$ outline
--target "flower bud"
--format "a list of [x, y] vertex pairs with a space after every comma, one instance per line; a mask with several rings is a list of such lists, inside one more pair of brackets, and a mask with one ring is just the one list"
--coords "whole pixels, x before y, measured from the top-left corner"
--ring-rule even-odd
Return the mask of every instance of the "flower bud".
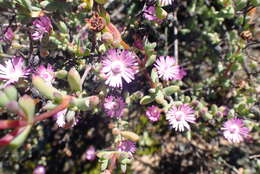
[[112, 44], [113, 42], [113, 35], [112, 34], [108, 32], [104, 32], [101, 37], [102, 41], [108, 44]]
[[71, 68], [69, 72], [68, 73], [67, 79], [69, 83], [70, 87], [72, 91], [81, 91], [82, 89], [80, 74], [78, 72], [75, 68]]
[[127, 131], [121, 131], [121, 135], [126, 138], [130, 140], [135, 142], [139, 141], [139, 136], [133, 132]]
[[41, 94], [49, 99], [53, 99], [54, 97], [54, 92], [60, 93], [59, 92], [59, 91], [51, 85], [46, 83], [41, 77], [33, 75], [32, 79], [32, 83], [34, 86], [40, 93]]
[[65, 70], [60, 70], [56, 72], [55, 73], [55, 77], [57, 77], [59, 79], [65, 79], [67, 76], [68, 72]]
[[156, 17], [160, 19], [165, 19], [166, 18], [168, 14], [164, 9], [160, 7], [156, 7]]

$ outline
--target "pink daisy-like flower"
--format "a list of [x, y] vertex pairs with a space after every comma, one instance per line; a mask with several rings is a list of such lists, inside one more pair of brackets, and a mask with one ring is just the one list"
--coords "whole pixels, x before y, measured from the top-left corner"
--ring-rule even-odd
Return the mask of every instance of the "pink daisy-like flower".
[[136, 151], [136, 147], [135, 143], [129, 140], [125, 140], [120, 142], [119, 143], [117, 147], [118, 151], [124, 152], [128, 152], [132, 154], [133, 153]]
[[111, 50], [108, 50], [102, 62], [103, 66], [101, 71], [106, 77], [106, 84], [112, 87], [115, 87], [122, 88], [122, 79], [123, 79], [128, 83], [130, 83], [133, 79], [134, 81], [134, 76], [137, 72], [138, 67], [137, 64], [136, 55], [133, 53], [129, 51], [125, 50], [113, 49], [109, 49]]
[[159, 108], [158, 107], [153, 105], [153, 106], [148, 107], [146, 111], [146, 115], [149, 120], [153, 122], [155, 122], [159, 120], [160, 118], [160, 112], [161, 112]]
[[42, 38], [45, 32], [46, 33], [50, 33], [52, 29], [52, 27], [51, 20], [46, 16], [42, 16], [38, 18], [33, 21], [34, 30], [33, 31], [32, 35], [31, 35], [33, 40], [38, 40], [42, 39]]
[[13, 58], [6, 61], [5, 62], [5, 66], [1, 64], [0, 65], [0, 80], [4, 80], [5, 81], [5, 85], [3, 86], [6, 86], [12, 83], [17, 82], [18, 82], [20, 78], [24, 78], [24, 77], [28, 76], [30, 70], [25, 68], [24, 63], [24, 59], [21, 57], [13, 57]]
[[105, 112], [108, 113], [106, 114], [112, 118], [119, 118], [123, 116], [123, 111], [126, 105], [122, 98], [119, 97], [109, 96], [105, 99], [104, 106]]
[[161, 21], [158, 17], [157, 19], [156, 12], [156, 8], [153, 6], [146, 6], [143, 12], [143, 17], [147, 20], [161, 22]]
[[39, 67], [38, 68], [36, 72], [37, 74], [38, 75], [42, 78], [49, 84], [51, 84], [54, 80], [54, 72], [53, 67], [49, 64], [48, 64], [46, 69], [46, 67], [42, 65]]
[[188, 123], [195, 123], [196, 117], [195, 119], [194, 110], [187, 104], [183, 104], [179, 106], [172, 106], [172, 107], [166, 114], [166, 118], [175, 130], [178, 131], [182, 132], [186, 127], [189, 131], [190, 129], [190, 127]]
[[247, 138], [249, 133], [249, 129], [246, 127], [245, 126], [243, 120], [237, 118], [233, 118], [225, 122], [222, 128], [224, 136], [229, 142], [234, 143], [238, 143], [242, 141], [246, 138]]
[[158, 0], [159, 5], [163, 7], [164, 6], [172, 5], [172, 4], [174, 0]]
[[96, 158], [96, 154], [95, 147], [94, 146], [90, 146], [87, 150], [85, 154], [85, 158], [90, 161], [97, 159]]
[[160, 56], [159, 59], [156, 60], [155, 65], [154, 65], [157, 70], [159, 77], [166, 81], [171, 80], [181, 80], [186, 73], [183, 69], [181, 69], [179, 65], [178, 66], [176, 60], [172, 57], [168, 56], [164, 57], [165, 56]]
[[9, 42], [11, 42], [13, 40], [14, 36], [13, 29], [12, 31], [11, 27], [7, 27], [9, 28], [5, 28], [4, 31], [3, 36], [0, 37], [0, 41]]
[[45, 174], [46, 173], [45, 168], [44, 166], [38, 166], [34, 169], [33, 174]]

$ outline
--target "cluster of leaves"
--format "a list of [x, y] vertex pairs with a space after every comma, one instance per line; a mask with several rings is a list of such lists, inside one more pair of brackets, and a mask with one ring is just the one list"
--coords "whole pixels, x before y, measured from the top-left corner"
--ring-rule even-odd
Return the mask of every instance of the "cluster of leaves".
[[[157, 13], [168, 14], [161, 22], [144, 20], [143, 13], [144, 5], [157, 3], [151, 0], [114, 0], [110, 1], [102, 0], [18, 0], [12, 1], [0, 0], [0, 18], [3, 22], [1, 29], [11, 27], [16, 35], [11, 43], [1, 42], [0, 56], [7, 59], [14, 55], [24, 57], [31, 69], [41, 64], [53, 64], [56, 80], [53, 86], [45, 83], [44, 79], [34, 76], [0, 91], [1, 121], [0, 128], [5, 130], [0, 133], [3, 138], [0, 145], [9, 145], [13, 150], [2, 149], [0, 165], [4, 173], [29, 173], [38, 165], [46, 166], [47, 172], [60, 173], [98, 173], [102, 170], [110, 169], [116, 172], [124, 171], [142, 173], [169, 173], [173, 172], [186, 173], [256, 173], [260, 171], [259, 148], [259, 118], [260, 114], [259, 101], [259, 59], [260, 55], [257, 23], [257, 19], [260, 15], [255, 8], [260, 2], [256, 0], [221, 0], [217, 1], [197, 0], [175, 0], [171, 6], [160, 8]], [[108, 88], [100, 74], [101, 57], [109, 49], [114, 47], [133, 50], [140, 58], [140, 71], [133, 82], [124, 85], [123, 89]], [[166, 112], [172, 104], [189, 103], [196, 111], [197, 122], [189, 131], [178, 133], [171, 129], [163, 113], [159, 122], [151, 123], [145, 115], [145, 111], [150, 104], [161, 106]], [[184, 80], [160, 83], [158, 75], [152, 65], [159, 55], [174, 55], [187, 72]], [[247, 142], [234, 145], [228, 143], [224, 138], [221, 131], [222, 125], [228, 118], [241, 117], [250, 131], [250, 137]], [[127, 104], [126, 117], [116, 121], [105, 116], [102, 106], [103, 100], [109, 93], [123, 96]], [[37, 42], [31, 38], [33, 20], [45, 15], [51, 19], [53, 30]], [[138, 149], [134, 157], [126, 153], [115, 150], [116, 142], [123, 137], [137, 142]], [[67, 129], [58, 128], [49, 117], [66, 108], [70, 110], [65, 114], [75, 119], [68, 121]], [[100, 162], [86, 162], [84, 155], [88, 145], [94, 145], [99, 151]], [[105, 29], [93, 28], [92, 22], [95, 17], [102, 19], [101, 26], [105, 24]], [[142, 49], [131, 47], [138, 39], [143, 45]], [[249, 39], [240, 36], [245, 30], [253, 35]], [[78, 121], [77, 126], [71, 127], [77, 117]], [[128, 171], [125, 167], [133, 160]], [[15, 128], [12, 133], [5, 128]], [[108, 32], [113, 38], [106, 38]], [[254, 51], [253, 59], [250, 53]], [[118, 164], [114, 164], [117, 158]]]

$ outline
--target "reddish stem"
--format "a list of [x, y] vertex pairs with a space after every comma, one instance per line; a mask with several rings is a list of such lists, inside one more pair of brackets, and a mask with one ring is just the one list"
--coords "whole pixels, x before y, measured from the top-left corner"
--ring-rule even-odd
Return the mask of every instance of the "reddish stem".
[[42, 114], [41, 114], [34, 119], [34, 123], [39, 122], [37, 121], [41, 121], [52, 116], [57, 113], [67, 108], [72, 98], [72, 96], [66, 96], [65, 98], [64, 96], [62, 103], [53, 109], [53, 110], [46, 112]]
[[7, 129], [11, 128], [22, 127], [27, 125], [27, 122], [23, 120], [0, 120], [0, 130], [3, 129]]
[[109, 167], [109, 172], [112, 173], [114, 169], [116, 164], [117, 156], [116, 154], [113, 154], [111, 158], [111, 161]]

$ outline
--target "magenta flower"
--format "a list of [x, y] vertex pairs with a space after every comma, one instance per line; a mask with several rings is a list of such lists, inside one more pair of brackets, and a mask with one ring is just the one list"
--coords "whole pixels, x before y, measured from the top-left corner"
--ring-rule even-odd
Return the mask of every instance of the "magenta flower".
[[42, 39], [43, 36], [45, 32], [46, 33], [50, 34], [50, 33], [52, 29], [52, 27], [51, 20], [46, 16], [42, 16], [38, 18], [33, 21], [34, 30], [33, 31], [32, 35], [31, 35], [33, 40], [38, 40]]
[[158, 0], [158, 1], [161, 7], [162, 5], [162, 7], [165, 6], [172, 5], [172, 4], [174, 0]]
[[118, 151], [125, 152], [129, 152], [131, 154], [135, 152], [136, 151], [136, 147], [135, 143], [129, 140], [125, 140], [120, 142], [119, 143], [117, 147]]
[[156, 12], [156, 8], [153, 6], [146, 6], [143, 12], [143, 17], [147, 20], [161, 22], [161, 21], [158, 17], [157, 19]]
[[54, 72], [53, 67], [49, 64], [48, 64], [46, 69], [46, 67], [42, 65], [39, 67], [38, 68], [36, 72], [38, 76], [39, 76], [43, 79], [49, 84], [51, 84], [54, 80]]
[[249, 129], [248, 128], [244, 126], [244, 124], [243, 120], [237, 118], [233, 118], [225, 122], [222, 128], [224, 136], [229, 142], [234, 143], [238, 143], [242, 141], [247, 138], [249, 133]]
[[122, 79], [123, 79], [128, 83], [130, 83], [133, 79], [134, 81], [134, 76], [137, 72], [137, 64], [136, 55], [133, 53], [129, 51], [125, 50], [113, 49], [109, 49], [111, 50], [108, 50], [102, 62], [103, 66], [101, 72], [105, 75], [106, 79], [106, 84], [112, 87], [115, 87], [122, 88]]
[[17, 82], [18, 82], [20, 78], [24, 78], [24, 77], [28, 76], [30, 70], [25, 68], [24, 63], [24, 59], [21, 57], [13, 57], [13, 58], [6, 61], [5, 62], [5, 66], [1, 64], [0, 65], [0, 80], [4, 80], [5, 81], [5, 85], [3, 86], [6, 86], [12, 83]]
[[146, 115], [149, 120], [153, 122], [155, 122], [159, 120], [160, 118], [160, 112], [161, 112], [159, 108], [158, 107], [153, 105], [153, 106], [148, 107], [146, 111]]
[[34, 169], [33, 174], [45, 174], [46, 173], [45, 168], [44, 166], [38, 166]]
[[107, 115], [112, 118], [119, 118], [123, 116], [123, 111], [126, 105], [126, 104], [120, 97], [108, 96], [105, 100], [104, 104], [104, 108]]
[[181, 69], [179, 65], [178, 66], [176, 60], [172, 57], [168, 56], [164, 57], [165, 56], [160, 56], [159, 59], [156, 60], [155, 65], [154, 65], [158, 72], [159, 77], [166, 81], [171, 80], [181, 80], [186, 74], [186, 72], [182, 69]]
[[9, 42], [11, 42], [13, 40], [14, 36], [14, 34], [11, 28], [12, 27], [7, 27], [9, 28], [5, 28], [4, 31], [3, 36], [0, 37], [0, 41]]
[[85, 158], [90, 161], [97, 159], [96, 158], [96, 154], [95, 147], [94, 146], [90, 146], [87, 150], [85, 154]]
[[172, 106], [172, 107], [166, 114], [166, 118], [172, 126], [176, 131], [180, 131], [180, 132], [184, 131], [185, 126], [189, 131], [190, 129], [190, 127], [188, 123], [195, 123], [196, 117], [195, 119], [194, 110], [187, 104], [183, 104], [179, 106]]

